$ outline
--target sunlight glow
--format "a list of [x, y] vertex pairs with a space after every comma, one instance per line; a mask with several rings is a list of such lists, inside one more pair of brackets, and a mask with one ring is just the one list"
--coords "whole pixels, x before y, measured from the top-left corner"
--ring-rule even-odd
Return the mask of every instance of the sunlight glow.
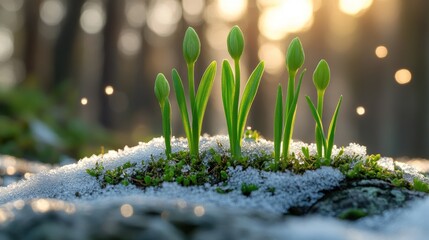
[[247, 0], [219, 0], [217, 1], [218, 5], [218, 10], [220, 15], [224, 20], [233, 22], [238, 20], [244, 15], [247, 8], [247, 4], [248, 4]]
[[185, 13], [189, 15], [194, 16], [202, 14], [203, 10], [204, 10], [205, 2], [204, 0], [183, 0], [182, 3], [182, 5], [184, 12]]
[[106, 95], [112, 95], [114, 92], [114, 88], [111, 86], [109, 85], [105, 87], [105, 91]]
[[34, 212], [44, 213], [50, 210], [50, 206], [49, 202], [45, 199], [38, 199], [40, 200], [33, 201], [31, 204], [31, 206]]
[[125, 218], [129, 218], [129, 217], [133, 216], [134, 212], [133, 214], [133, 207], [129, 204], [123, 204], [120, 208], [121, 215]]
[[284, 64], [284, 60], [285, 56], [281, 48], [278, 46], [274, 44], [269, 43], [265, 43], [259, 48], [258, 55], [259, 59], [265, 61], [265, 71], [271, 74], [276, 74], [282, 71]]
[[397, 83], [402, 85], [410, 82], [412, 78], [412, 76], [411, 72], [407, 69], [399, 69], [395, 74], [395, 79]]
[[121, 52], [125, 55], [130, 56], [136, 55], [139, 51], [141, 47], [141, 41], [142, 41], [140, 33], [136, 30], [132, 29], [124, 29], [120, 34], [118, 43], [118, 47]]
[[14, 175], [16, 172], [16, 168], [12, 166], [8, 166], [6, 169], [7, 176], [8, 175]]
[[385, 58], [388, 54], [388, 49], [384, 46], [381, 45], [379, 46], [375, 49], [375, 53], [378, 58]]
[[358, 106], [356, 109], [356, 113], [361, 116], [365, 114], [366, 111], [364, 107], [362, 106]]
[[340, 0], [339, 3], [339, 7], [341, 11], [347, 14], [352, 15], [357, 15], [361, 13], [372, 5], [373, 1], [374, 0]]
[[285, 37], [287, 34], [304, 30], [312, 25], [313, 19], [313, 2], [310, 0], [285, 0], [278, 5], [264, 9], [259, 20], [259, 29], [263, 35], [269, 39], [274, 40], [279, 40]]
[[65, 15], [66, 10], [64, 5], [62, 1], [56, 0], [46, 0], [41, 4], [40, 11], [40, 17], [43, 23], [44, 23], [49, 26], [53, 26], [57, 25], [61, 22]]
[[105, 13], [103, 8], [101, 4], [97, 2], [91, 2], [91, 1], [84, 4], [82, 13], [80, 19], [80, 24], [82, 28], [86, 33], [91, 34], [96, 34], [100, 32], [104, 26], [105, 24]]
[[153, 32], [159, 36], [163, 37], [167, 37], [173, 34], [177, 28], [177, 25], [180, 20], [182, 16], [182, 10], [179, 2], [175, 0], [158, 0], [153, 2], [153, 4], [149, 7], [147, 19], [147, 23], [149, 27]]
[[0, 2], [0, 6], [6, 10], [12, 12], [16, 12], [20, 10], [23, 6], [24, 0], [3, 0], [1, 1]]
[[146, 8], [144, 2], [145, 1], [129, 0], [126, 2], [125, 9], [125, 14], [127, 21], [131, 27], [140, 28], [144, 25], [146, 19], [145, 18], [146, 14], [145, 13]]
[[85, 106], [86, 105], [88, 104], [88, 99], [84, 97], [84, 98], [81, 99], [81, 105]]
[[195, 207], [194, 210], [194, 214], [198, 217], [202, 217], [205, 213], [205, 208], [203, 206], [199, 205]]
[[217, 50], [223, 50], [227, 48], [225, 40], [225, 38], [226, 40], [229, 33], [230, 29], [228, 25], [222, 24], [218, 23], [220, 24], [212, 24], [208, 26], [205, 33], [206, 39], [211, 47]]
[[21, 210], [25, 205], [25, 201], [21, 199], [20, 199], [18, 200], [17, 200], [12, 203], [15, 208], [19, 210]]
[[14, 50], [14, 43], [13, 36], [12, 32], [5, 28], [1, 27], [0, 28], [0, 62], [8, 60], [13, 54]]

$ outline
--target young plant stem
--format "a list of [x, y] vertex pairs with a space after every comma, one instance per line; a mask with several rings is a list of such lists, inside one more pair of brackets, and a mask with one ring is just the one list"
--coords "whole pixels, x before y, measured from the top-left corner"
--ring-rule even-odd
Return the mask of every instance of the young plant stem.
[[162, 121], [163, 133], [165, 144], [165, 153], [168, 160], [171, 156], [171, 107], [168, 96], [169, 96], [170, 90], [169, 84], [167, 80], [163, 74], [159, 73], [156, 78], [155, 83], [154, 92], [155, 90], [155, 95], [159, 103], [161, 111], [162, 117]]
[[283, 97], [281, 84], [279, 84], [277, 91], [276, 103], [275, 107], [274, 132], [274, 149], [275, 163], [277, 167], [279, 162], [280, 161], [281, 147], [281, 141], [282, 135], [283, 129], [282, 131], [283, 125]]
[[165, 151], [167, 159], [170, 159], [171, 155], [171, 125], [170, 121], [171, 117], [171, 105], [168, 99], [165, 100], [164, 106], [160, 107], [162, 108], [162, 120], [163, 132], [165, 143], [166, 150]]
[[[322, 156], [323, 151], [324, 151], [322, 143], [323, 139], [324, 138], [320, 135], [320, 131], [317, 129], [318, 127], [316, 123], [315, 129], [316, 127], [315, 132], [316, 141], [317, 151], [318, 157], [321, 158]], [[323, 113], [324, 95], [325, 91], [321, 90], [318, 90], [317, 93], [318, 100], [317, 103], [317, 111], [321, 119], [323, 117]]]
[[190, 149], [190, 154], [195, 157], [198, 156], [199, 150], [199, 137], [198, 128], [199, 130], [198, 122], [196, 105], [195, 98], [195, 88], [194, 71], [195, 65], [196, 64], [192, 63], [191, 64], [187, 64], [188, 82], [189, 90], [189, 98], [191, 107], [192, 123], [192, 127], [191, 140], [190, 140], [192, 143]]
[[[238, 120], [239, 111], [239, 107], [240, 85], [240, 70], [239, 59], [235, 59], [234, 61], [235, 75], [235, 80], [233, 103], [233, 109], [232, 118]], [[241, 139], [240, 133], [241, 129], [239, 129], [238, 122], [239, 121], [233, 121], [233, 129], [234, 129], [232, 138], [233, 138], [234, 145], [230, 147], [232, 147], [232, 152], [233, 158], [238, 161], [241, 155], [241, 143], [240, 139]]]
[[283, 135], [283, 159], [285, 160], [288, 158], [289, 154], [289, 148], [291, 137], [292, 137], [293, 129], [292, 130], [294, 120], [288, 118], [290, 118], [290, 116], [294, 118], [295, 117], [295, 113], [291, 116], [289, 111], [291, 111], [293, 99], [294, 99], [295, 84], [295, 80], [296, 72], [295, 72], [290, 71], [289, 74], [287, 93], [285, 105], [284, 118], [285, 124], [284, 122]]

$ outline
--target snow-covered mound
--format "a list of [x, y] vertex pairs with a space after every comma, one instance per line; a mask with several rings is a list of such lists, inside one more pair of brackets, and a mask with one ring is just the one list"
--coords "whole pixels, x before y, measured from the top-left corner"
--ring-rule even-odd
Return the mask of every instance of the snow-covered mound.
[[[65, 201], [61, 206], [67, 206], [64, 211], [71, 207], [73, 212], [84, 212], [88, 209], [94, 209], [101, 204], [105, 205], [122, 203], [163, 202], [184, 203], [188, 206], [203, 206], [208, 209], [227, 211], [261, 212], [275, 216], [288, 212], [290, 207], [310, 206], [323, 196], [323, 192], [337, 187], [345, 178], [339, 170], [329, 167], [325, 167], [299, 175], [288, 172], [267, 172], [249, 168], [245, 170], [239, 167], [229, 169], [228, 188], [233, 191], [223, 194], [216, 191], [219, 186], [207, 184], [203, 186], [183, 187], [175, 183], [163, 183], [162, 187], [150, 187], [143, 190], [134, 186], [112, 185], [102, 188], [99, 181], [87, 173], [87, 169], [94, 168], [97, 162], [101, 162], [106, 169], [113, 169], [127, 162], [136, 163], [138, 168], [144, 162], [164, 156], [164, 142], [162, 138], [157, 138], [147, 143], [141, 143], [134, 147], [126, 147], [122, 150], [113, 151], [83, 159], [76, 163], [33, 175], [28, 179], [0, 188], [0, 223], [6, 220], [27, 203], [37, 212], [39, 199], [52, 199]], [[429, 236], [429, 229], [425, 224], [429, 218], [429, 199], [424, 199], [410, 209], [389, 212], [378, 218], [374, 217], [352, 224], [324, 217], [309, 217], [283, 220], [265, 229], [277, 236], [297, 236], [293, 239], [351, 239], [380, 238], [385, 235], [390, 239], [401, 239], [410, 233], [411, 228], [415, 234], [410, 239], [425, 239], [421, 236]], [[227, 152], [229, 144], [227, 136], [201, 137], [200, 150], [205, 151], [212, 149], [221, 152]], [[251, 155], [263, 152], [272, 153], [273, 143], [262, 139], [258, 141], [244, 141], [243, 146], [243, 155]], [[366, 157], [366, 148], [356, 144], [351, 144], [342, 150], [342, 155], [360, 159]], [[300, 156], [302, 147], [308, 147], [311, 155], [316, 153], [315, 144], [308, 145], [301, 142], [292, 142], [291, 151]], [[186, 138], [172, 139], [173, 152], [187, 150]], [[244, 196], [241, 192], [242, 183], [256, 184], [259, 188], [249, 196]], [[390, 168], [393, 160], [383, 159], [386, 168]], [[409, 168], [408, 173], [413, 176], [418, 175]], [[334, 148], [333, 156], [339, 153], [339, 149]], [[270, 188], [276, 188], [274, 195]], [[52, 204], [48, 209], [55, 209]], [[43, 201], [45, 207], [50, 205]], [[383, 224], [391, 221], [389, 225]]]
[[[86, 169], [93, 168], [97, 162], [101, 162], [106, 169], [111, 169], [122, 165], [127, 162], [136, 163], [140, 167], [143, 161], [149, 161], [154, 157], [161, 157], [164, 153], [164, 143], [162, 138], [157, 138], [147, 143], [142, 143], [132, 148], [126, 147], [122, 150], [114, 151], [83, 159], [76, 163], [52, 170], [37, 174], [28, 179], [0, 189], [0, 204], [19, 199], [27, 200], [37, 198], [52, 198], [69, 201], [93, 200], [116, 196], [139, 195], [143, 198], [181, 199], [191, 203], [202, 204], [210, 204], [225, 207], [264, 211], [281, 214], [286, 212], [290, 206], [309, 206], [323, 196], [322, 191], [334, 188], [345, 178], [337, 169], [325, 167], [299, 175], [288, 172], [265, 172], [250, 168], [244, 170], [240, 167], [228, 169], [229, 176], [228, 187], [232, 191], [225, 195], [216, 192], [217, 186], [207, 184], [203, 186], [185, 187], [180, 186], [176, 183], [163, 183], [161, 188], [148, 188], [144, 191], [133, 186], [125, 186], [119, 185], [102, 188], [98, 180], [86, 173]], [[227, 136], [216, 136], [214, 137], [202, 137], [201, 142], [201, 151], [212, 149], [219, 151], [227, 151], [228, 141]], [[270, 153], [273, 147], [271, 142], [264, 140], [258, 141], [245, 141], [243, 145], [243, 155], [257, 154], [263, 152]], [[345, 154], [362, 157], [367, 153], [364, 147], [353, 144], [344, 149]], [[258, 185], [259, 189], [253, 192], [251, 197], [244, 196], [241, 192], [242, 183], [250, 183]], [[173, 151], [187, 150], [187, 143], [185, 139], [173, 139]], [[293, 142], [291, 150], [298, 154], [305, 144], [301, 142]], [[276, 188], [276, 194], [271, 193], [268, 188]], [[315, 152], [315, 146], [309, 146], [311, 152]]]

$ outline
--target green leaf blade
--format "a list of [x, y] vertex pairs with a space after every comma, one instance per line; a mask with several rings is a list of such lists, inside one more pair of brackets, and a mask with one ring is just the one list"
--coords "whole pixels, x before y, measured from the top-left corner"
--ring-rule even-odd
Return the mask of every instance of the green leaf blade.
[[283, 120], [283, 102], [282, 97], [283, 99], [282, 92], [282, 88], [280, 84], [279, 85], [277, 91], [274, 120], [274, 149], [275, 161], [279, 161], [280, 157], [281, 141], [283, 129], [282, 130]]
[[310, 96], [306, 96], [306, 99], [309, 106], [311, 112], [318, 128], [319, 133], [322, 137], [322, 144], [325, 149], [326, 149], [326, 138], [323, 132], [324, 132], [323, 125], [319, 114], [318, 113], [316, 108], [309, 97]]
[[228, 131], [230, 138], [232, 137], [232, 131], [233, 133], [232, 124], [232, 110], [233, 102], [234, 82], [234, 78], [231, 66], [227, 60], [224, 60], [222, 64], [221, 88], [222, 92], [222, 100], [226, 119]]
[[201, 133], [201, 129], [205, 111], [210, 95], [213, 85], [216, 72], [217, 65], [215, 61], [213, 61], [207, 68], [204, 73], [197, 91], [196, 98], [196, 105], [198, 121], [198, 135], [202, 134]]
[[343, 99], [342, 95], [341, 95], [336, 107], [333, 117], [332, 117], [328, 132], [327, 147], [325, 157], [329, 159], [331, 157], [335, 134], [336, 126], [337, 119], [340, 107], [341, 107], [342, 99]]
[[287, 108], [288, 112], [286, 113], [285, 114], [285, 126], [283, 140], [283, 144], [284, 148], [283, 149], [284, 153], [283, 154], [285, 158], [286, 158], [289, 153], [289, 145], [292, 138], [296, 112], [297, 104], [303, 77], [306, 71], [306, 69], [304, 69], [300, 75], [297, 87], [296, 88], [295, 92], [293, 92], [293, 97], [291, 102], [290, 103], [290, 107]]
[[186, 136], [190, 145], [189, 147], [191, 147], [192, 137], [188, 113], [185, 96], [183, 85], [181, 78], [176, 69], [173, 69], [172, 72], [173, 85], [176, 95], [176, 97], [179, 108], [181, 115]]
[[244, 129], [248, 114], [259, 87], [260, 82], [264, 71], [264, 63], [265, 62], [261, 61], [252, 73], [245, 87], [242, 98], [239, 108], [238, 129], [238, 135], [239, 139], [243, 135]]

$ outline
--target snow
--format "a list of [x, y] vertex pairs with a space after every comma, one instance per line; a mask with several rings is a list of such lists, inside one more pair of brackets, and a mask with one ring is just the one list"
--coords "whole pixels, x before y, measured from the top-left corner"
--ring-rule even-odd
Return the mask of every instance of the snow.
[[[228, 169], [230, 177], [228, 184], [228, 188], [233, 190], [227, 194], [216, 193], [216, 186], [181, 187], [175, 183], [164, 183], [161, 188], [148, 188], [144, 191], [133, 186], [118, 185], [101, 188], [97, 179], [87, 174], [86, 169], [93, 168], [97, 162], [102, 162], [105, 169], [111, 169], [128, 162], [135, 163], [141, 167], [141, 162], [164, 156], [164, 143], [163, 138], [156, 138], [147, 143], [141, 143], [133, 147], [126, 147], [122, 150], [112, 151], [82, 159], [76, 163], [33, 175], [28, 179], [0, 188], [0, 203], [4, 206], [27, 200], [44, 198], [62, 200], [77, 206], [87, 205], [95, 206], [101, 203], [105, 204], [114, 199], [149, 201], [157, 200], [183, 202], [187, 204], [198, 204], [209, 207], [220, 207], [224, 209], [239, 209], [245, 211], [261, 211], [274, 214], [283, 214], [292, 206], [309, 206], [323, 196], [321, 192], [336, 187], [345, 178], [338, 170], [328, 167], [323, 167], [314, 171], [308, 171], [301, 175], [297, 175], [290, 172], [278, 173], [258, 171], [251, 168], [244, 170], [240, 167]], [[285, 221], [270, 227], [270, 231], [277, 233], [281, 236], [294, 236], [293, 239], [426, 239], [425, 236], [429, 236], [429, 229], [426, 221], [429, 217], [429, 198], [414, 203], [409, 209], [391, 211], [382, 216], [370, 217], [355, 223], [351, 223], [329, 218], [317, 216], [312, 216], [296, 218], [289, 218]], [[200, 143], [200, 150], [205, 151], [212, 148], [218, 151], [228, 152], [229, 142], [227, 136], [202, 136]], [[251, 155], [263, 152], [270, 153], [273, 148], [273, 143], [262, 139], [256, 142], [249, 140], [243, 142], [243, 155]], [[351, 144], [343, 149], [343, 155], [352, 156], [357, 159], [363, 159], [366, 155], [366, 148], [357, 144]], [[309, 145], [301, 142], [292, 142], [290, 150], [300, 157], [302, 147], [308, 147], [311, 153], [315, 153], [316, 149], [314, 144]], [[180, 138], [172, 138], [172, 152], [188, 149], [186, 139]], [[260, 188], [247, 197], [241, 194], [241, 183], [254, 183]], [[405, 164], [400, 164], [401, 168], [409, 172], [409, 176], [420, 174]], [[388, 169], [392, 168], [392, 160], [387, 158], [382, 161]], [[339, 153], [341, 149], [335, 147], [333, 151], [334, 156]], [[275, 195], [268, 191], [272, 186], [276, 189]]]
[[[122, 150], [110, 151], [105, 154], [82, 159], [78, 163], [68, 165], [34, 175], [28, 179], [9, 186], [0, 190], [0, 204], [19, 199], [28, 200], [36, 198], [54, 198], [69, 201], [96, 200], [96, 199], [135, 194], [139, 195], [143, 198], [150, 198], [155, 197], [167, 199], [182, 199], [190, 203], [211, 205], [261, 211], [280, 214], [286, 213], [291, 206], [310, 206], [323, 196], [321, 191], [335, 188], [345, 177], [336, 169], [325, 167], [299, 175], [288, 172], [268, 172], [260, 171], [250, 168], [244, 170], [240, 167], [227, 169], [230, 177], [227, 188], [233, 190], [226, 195], [215, 192], [218, 185], [210, 186], [183, 187], [175, 183], [163, 183], [162, 188], [149, 188], [144, 191], [133, 186], [126, 186], [118, 185], [101, 188], [97, 179], [87, 174], [86, 169], [93, 168], [96, 162], [102, 162], [105, 169], [112, 169], [129, 161], [141, 166], [141, 161], [151, 161], [151, 156], [158, 157], [164, 156], [164, 142], [162, 138], [157, 138], [147, 143], [142, 143], [134, 147], [126, 147]], [[201, 141], [201, 151], [206, 151], [213, 148], [219, 151], [228, 151], [229, 142], [227, 136], [205, 137]], [[270, 152], [273, 144], [267, 140], [255, 141], [244, 141], [243, 148], [243, 155], [261, 154], [259, 152]], [[251, 197], [244, 196], [241, 192], [242, 183], [258, 185], [259, 189], [253, 192]], [[172, 140], [172, 148], [174, 152], [187, 149], [186, 140], [181, 138]], [[292, 151], [300, 152], [303, 142], [294, 142], [291, 147]], [[276, 194], [272, 194], [268, 189], [275, 187]]]

